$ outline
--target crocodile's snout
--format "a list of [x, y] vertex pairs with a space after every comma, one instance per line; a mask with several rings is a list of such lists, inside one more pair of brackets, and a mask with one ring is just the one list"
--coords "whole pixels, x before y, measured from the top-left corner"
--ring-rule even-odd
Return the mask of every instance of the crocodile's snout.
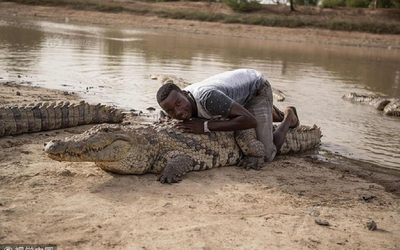
[[45, 144], [44, 151], [50, 154], [54, 154], [61, 153], [65, 151], [65, 143], [62, 141], [58, 139], [55, 139]]

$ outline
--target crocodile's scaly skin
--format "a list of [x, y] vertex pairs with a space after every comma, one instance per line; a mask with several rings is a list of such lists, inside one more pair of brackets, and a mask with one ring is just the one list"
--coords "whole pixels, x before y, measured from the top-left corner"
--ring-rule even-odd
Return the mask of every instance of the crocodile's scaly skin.
[[386, 115], [396, 116], [400, 116], [400, 99], [393, 99], [395, 100], [391, 100], [385, 107], [383, 111]]
[[67, 102], [51, 103], [50, 105], [48, 102], [42, 103], [32, 104], [24, 106], [0, 107], [0, 137], [10, 135], [18, 135], [18, 134], [34, 132], [70, 127], [87, 124], [102, 123], [117, 123], [122, 122], [124, 115], [122, 114], [122, 110], [103, 105], [91, 105], [83, 101], [76, 104]]
[[[82, 134], [63, 140], [54, 140], [45, 145], [45, 150], [50, 158], [61, 161], [84, 162], [82, 161], [94, 162], [101, 168], [108, 171], [125, 174], [161, 173], [160, 182], [177, 182], [184, 173], [191, 171], [238, 164], [250, 168], [260, 168], [264, 162], [264, 146], [256, 138], [254, 129], [237, 132], [235, 137], [235, 132], [212, 132], [208, 134], [200, 134], [182, 133], [173, 126], [173, 121], [155, 125], [118, 125], [106, 124], [98, 125]], [[300, 126], [300, 127], [289, 131], [286, 142], [282, 148], [282, 153], [304, 151], [315, 147], [320, 144], [321, 130], [317, 127]]]
[[377, 96], [375, 96], [359, 94], [352, 92], [354, 93], [349, 93], [343, 96], [343, 99], [348, 100], [352, 102], [358, 102], [356, 103], [366, 104], [374, 106], [377, 110], [383, 110], [384, 115], [396, 116], [400, 116], [400, 99], [396, 98], [389, 99]]

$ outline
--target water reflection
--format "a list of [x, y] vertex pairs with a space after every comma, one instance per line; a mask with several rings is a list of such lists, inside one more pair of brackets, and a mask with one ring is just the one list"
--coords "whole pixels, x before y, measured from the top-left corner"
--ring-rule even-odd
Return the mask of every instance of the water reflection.
[[399, 97], [399, 78], [400, 52], [381, 49], [373, 49], [287, 43], [276, 41], [211, 36], [157, 31], [158, 32], [124, 28], [89, 26], [16, 19], [2, 21], [0, 27], [0, 67], [15, 74], [23, 73], [29, 76], [33, 82], [46, 87], [67, 90], [77, 92], [90, 102], [100, 102], [126, 108], [144, 109], [150, 106], [158, 107], [154, 96], [161, 83], [149, 79], [149, 75], [155, 73], [173, 74], [194, 82], [226, 70], [247, 67], [262, 71], [274, 86], [287, 93], [287, 101], [276, 104], [282, 108], [289, 105], [297, 105], [303, 124], [318, 124], [323, 130], [323, 148], [344, 155], [373, 162], [383, 166], [399, 168], [400, 162], [400, 133], [400, 119], [383, 115], [371, 107], [352, 104], [341, 99], [342, 95], [352, 91], [376, 93]]
[[147, 63], [156, 62], [167, 65], [173, 61], [179, 60], [181, 64], [188, 65], [198, 58], [211, 61], [216, 60], [228, 64], [230, 68], [237, 68], [247, 62], [268, 62], [269, 66], [279, 69], [279, 73], [286, 78], [295, 81], [299, 78], [297, 71], [313, 67], [329, 72], [331, 76], [352, 84], [357, 83], [360, 87], [392, 97], [400, 96], [399, 87], [398, 65], [399, 61], [399, 52], [381, 49], [372, 49], [348, 47], [325, 46], [320, 47], [303, 44], [273, 42], [264, 40], [232, 39], [231, 37], [213, 38], [206, 36], [192, 35], [178, 36], [174, 34], [163, 33], [159, 34], [147, 34], [138, 48], [146, 52], [144, 56]]
[[103, 36], [107, 38], [100, 40], [100, 46], [103, 52], [103, 54], [108, 55], [107, 59], [109, 59], [109, 61], [120, 61], [120, 57], [124, 54], [124, 47], [125, 43], [123, 39], [115, 39], [115, 37], [123, 37], [123, 33], [119, 31], [114, 31], [106, 30], [103, 35]]
[[0, 39], [0, 48], [4, 51], [2, 57], [5, 62], [4, 62], [7, 66], [7, 68], [20, 73], [24, 73], [29, 71], [36, 62], [37, 58], [35, 56], [27, 57], [24, 55], [33, 54], [38, 50], [41, 45], [44, 33], [35, 29], [22, 28], [16, 33], [14, 28], [9, 26], [1, 26]]

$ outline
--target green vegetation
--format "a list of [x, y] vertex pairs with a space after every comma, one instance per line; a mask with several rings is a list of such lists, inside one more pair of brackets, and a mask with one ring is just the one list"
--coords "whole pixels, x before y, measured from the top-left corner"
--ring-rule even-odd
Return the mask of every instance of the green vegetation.
[[370, 0], [346, 0], [346, 7], [354, 7], [365, 8], [369, 6], [370, 2]]
[[346, 5], [346, 0], [323, 0], [321, 6], [325, 8], [340, 7], [342, 7]]
[[258, 0], [224, 0], [223, 2], [229, 7], [234, 10], [236, 11], [243, 12], [249, 12], [257, 10], [259, 10], [263, 7], [262, 6]]
[[[141, 15], [154, 15], [165, 18], [204, 21], [212, 22], [231, 23], [293, 28], [302, 27], [349, 31], [356, 31], [383, 34], [400, 34], [400, 26], [398, 21], [389, 19], [383, 20], [360, 15], [356, 18], [350, 17], [345, 19], [342, 15], [336, 16], [320, 17], [316, 14], [303, 10], [303, 14], [299, 16], [299, 10], [291, 14], [288, 7], [286, 12], [272, 13], [267, 9], [263, 9], [249, 13], [238, 12], [234, 14], [227, 14], [194, 10], [189, 10], [174, 8], [134, 8], [134, 4], [123, 5], [119, 2], [100, 0], [7, 0], [7, 1], [25, 4], [53, 6], [63, 6], [75, 9], [88, 10], [92, 10], [108, 12], [124, 12], [133, 13]], [[324, 7], [330, 7], [350, 5], [355, 6], [364, 5], [366, 0], [323, 0]], [[256, 8], [264, 8], [264, 6], [260, 5]], [[382, 1], [395, 1], [393, 0], [379, 0]], [[342, 13], [340, 8], [337, 13]], [[309, 3], [314, 0], [307, 0]], [[232, 2], [237, 0], [228, 0]], [[395, 12], [396, 15], [400, 12]]]
[[377, 7], [380, 8], [400, 8], [400, 0], [378, 0], [377, 3]]
[[[353, 7], [360, 8], [368, 8], [372, 1], [373, 0], [322, 0], [321, 6], [324, 8], [343, 7], [350, 7], [355, 8]], [[375, 7], [382, 8], [400, 8], [400, 0], [377, 0], [377, 6]], [[300, 2], [299, 5], [301, 5], [301, 1], [308, 1], [306, 0], [294, 0]]]
[[318, 4], [318, 0], [294, 0], [294, 4], [296, 5], [305, 6], [317, 6]]
[[341, 7], [351, 7], [364, 8], [368, 7], [371, 1], [372, 0], [323, 0], [322, 3], [322, 7], [326, 8]]

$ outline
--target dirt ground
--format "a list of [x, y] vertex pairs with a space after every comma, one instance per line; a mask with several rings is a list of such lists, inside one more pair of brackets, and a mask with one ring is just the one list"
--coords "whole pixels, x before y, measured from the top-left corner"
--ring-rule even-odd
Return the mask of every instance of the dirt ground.
[[[400, 249], [400, 177], [395, 172], [383, 171], [375, 172], [364, 169], [350, 162], [333, 163], [334, 159], [324, 161], [305, 155], [279, 156], [277, 160], [258, 171], [248, 171], [235, 167], [227, 167], [188, 174], [180, 184], [164, 185], [158, 182], [155, 175], [128, 176], [112, 174], [99, 169], [92, 163], [77, 163], [57, 162], [48, 158], [43, 151], [44, 144], [54, 138], [64, 138], [83, 131], [90, 126], [80, 127], [0, 138], [1, 157], [0, 162], [0, 214], [1, 218], [0, 243], [57, 244], [60, 249], [275, 249]], [[77, 100], [77, 96], [65, 95], [61, 92], [10, 84], [0, 84], [0, 95], [3, 105], [56, 100]], [[378, 229], [374, 231], [367, 230], [366, 223], [373, 219], [377, 224]], [[315, 220], [327, 221], [329, 226], [318, 225]]]
[[[91, 163], [70, 163], [53, 161], [44, 154], [43, 145], [53, 139], [66, 137], [83, 131], [91, 126], [80, 127], [0, 138], [0, 244], [57, 244], [60, 249], [295, 249], [400, 249], [400, 173], [395, 171], [382, 170], [329, 156], [312, 157], [308, 155], [280, 156], [273, 162], [264, 166], [260, 171], [246, 171], [236, 167], [227, 167], [199, 172], [188, 173], [182, 182], [174, 185], [163, 185], [156, 181], [157, 176], [150, 174], [138, 176], [117, 175], [103, 171]], [[0, 105], [6, 105], [57, 100], [79, 101], [78, 97], [51, 90], [5, 83], [8, 79], [1, 79], [0, 90]], [[7, 15], [32, 13], [56, 20], [67, 17], [81, 21], [86, 17], [92, 22], [122, 22], [125, 16], [110, 14], [100, 20], [95, 17], [100, 14], [44, 7], [29, 7], [0, 2], [0, 15], [7, 13]], [[209, 26], [203, 30], [219, 33], [210, 27], [215, 25], [224, 30], [230, 27], [219, 24], [195, 23], [169, 20], [158, 26], [158, 28], [173, 22], [174, 29]], [[128, 24], [145, 24], [154, 18], [130, 16]], [[354, 41], [378, 41], [363, 33], [345, 38]], [[371, 220], [376, 221], [377, 230], [368, 230], [366, 223]], [[328, 222], [329, 226], [319, 225], [316, 221]], [[394, 42], [383, 37], [379, 41]], [[309, 31], [313, 33], [326, 31]]]

